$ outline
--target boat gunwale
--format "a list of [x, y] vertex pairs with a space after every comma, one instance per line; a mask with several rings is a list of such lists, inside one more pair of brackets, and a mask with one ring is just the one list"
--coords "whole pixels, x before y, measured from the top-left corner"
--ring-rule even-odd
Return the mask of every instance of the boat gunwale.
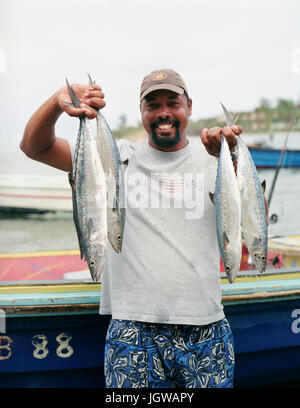
[[[65, 314], [95, 313], [99, 311], [101, 295], [101, 283], [95, 283], [88, 281], [79, 280], [69, 281], [36, 281], [30, 282], [6, 281], [0, 288], [0, 308], [8, 317]], [[232, 284], [227, 283], [227, 278], [221, 277], [222, 301], [222, 305], [234, 305], [288, 300], [295, 299], [300, 299], [300, 279], [295, 279], [295, 274], [300, 273], [300, 267], [294, 267], [292, 268], [285, 268], [269, 270], [264, 274], [257, 274], [257, 271], [243, 271], [244, 281], [240, 275], [241, 279]], [[1, 294], [3, 304], [1, 306]], [[269, 280], [264, 278], [268, 276]]]
[[[84, 314], [99, 313], [100, 301], [100, 296], [99, 298], [99, 303], [94, 302], [90, 303], [86, 302], [85, 303], [67, 304], [56, 304], [48, 305], [50, 304], [38, 305], [18, 305], [16, 306], [12, 305], [2, 306], [1, 309], [7, 317], [43, 316], [41, 315], [49, 316], [53, 315], [78, 314]], [[286, 301], [300, 299], [300, 289], [295, 290], [268, 292], [258, 292], [242, 294], [230, 294], [222, 296], [222, 304], [226, 306], [244, 304], [268, 302], [281, 301]]]

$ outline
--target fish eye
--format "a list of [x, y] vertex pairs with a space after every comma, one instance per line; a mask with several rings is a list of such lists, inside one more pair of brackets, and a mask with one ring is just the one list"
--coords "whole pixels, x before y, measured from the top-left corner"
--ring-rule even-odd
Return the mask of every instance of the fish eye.
[[116, 238], [119, 242], [121, 239], [121, 235], [119, 234], [118, 235], [117, 233]]
[[90, 261], [90, 266], [93, 267], [95, 266], [95, 261], [93, 260]]
[[263, 261], [263, 263], [266, 259], [264, 255], [261, 256], [261, 261]]
[[227, 271], [225, 272], [230, 272], [232, 268], [230, 268], [232, 267], [228, 265], [229, 266], [226, 266], [225, 270]]

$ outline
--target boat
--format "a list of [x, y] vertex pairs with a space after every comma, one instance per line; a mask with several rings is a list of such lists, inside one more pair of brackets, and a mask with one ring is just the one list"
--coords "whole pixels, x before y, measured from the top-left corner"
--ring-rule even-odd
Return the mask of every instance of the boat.
[[[249, 150], [253, 160], [257, 168], [276, 168], [278, 164], [281, 152], [281, 149], [266, 148], [250, 146], [248, 145]], [[287, 149], [283, 158], [282, 167], [286, 168], [293, 167], [300, 167], [300, 150]]]
[[49, 212], [60, 211], [72, 212], [72, 193], [66, 175], [60, 176], [23, 175], [0, 175], [0, 211], [27, 213], [37, 213], [41, 214]]
[[[67, 178], [65, 174], [48, 176], [42, 175], [22, 175], [0, 175], [0, 212], [12, 212], [24, 214], [29, 214], [34, 213], [43, 214], [49, 212], [63, 211], [72, 212], [72, 192]], [[248, 144], [249, 151], [257, 168], [276, 168], [282, 151], [268, 147], [263, 147], [258, 144]], [[300, 150], [286, 150], [281, 167], [300, 167]]]
[[277, 257], [280, 261], [279, 267], [291, 267], [300, 266], [300, 235], [291, 235], [289, 236], [278, 236], [270, 237], [268, 241], [268, 248], [270, 253], [270, 257]]
[[[20, 281], [2, 282], [0, 288], [0, 387], [10, 388], [21, 387], [41, 387], [104, 388], [104, 368], [103, 353], [109, 317], [99, 315], [99, 305], [101, 301], [101, 284], [64, 280], [60, 281], [42, 282], [34, 281], [30, 283]], [[229, 284], [226, 276], [221, 276], [222, 300], [226, 316], [233, 330], [236, 358], [234, 387], [239, 388], [265, 386], [283, 382], [300, 380], [300, 311], [299, 307], [300, 295], [300, 267], [282, 269], [271, 269], [262, 274], [257, 271], [241, 271], [234, 284]]]
[[75, 249], [73, 250], [60, 250], [11, 253], [0, 253], [0, 285], [5, 281], [26, 281], [30, 282], [38, 280], [41, 281], [47, 281], [67, 279], [91, 279], [89, 270], [86, 262], [81, 259], [79, 249]]
[[[81, 279], [88, 281], [92, 281], [87, 263], [81, 259], [79, 249], [71, 249], [69, 250], [61, 250], [35, 251], [11, 253], [0, 253], [0, 286], [3, 282], [10, 281], [25, 281], [29, 283], [34, 283], [34, 281], [47, 281]], [[293, 266], [300, 266], [300, 236], [298, 237], [280, 237], [269, 239], [269, 247], [267, 268], [275, 268]], [[254, 266], [249, 255], [247, 248], [243, 246], [242, 251], [242, 258], [240, 267], [240, 271], [253, 270]], [[299, 245], [296, 260], [294, 255], [290, 253], [290, 248], [285, 245], [281, 244], [282, 240], [290, 245], [292, 240]], [[225, 277], [224, 267], [220, 256], [220, 267], [221, 277]]]

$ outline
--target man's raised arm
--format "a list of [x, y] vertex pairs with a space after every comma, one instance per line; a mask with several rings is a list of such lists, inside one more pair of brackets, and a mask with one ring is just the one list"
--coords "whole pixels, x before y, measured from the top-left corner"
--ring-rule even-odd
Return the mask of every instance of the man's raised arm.
[[55, 125], [60, 115], [64, 112], [71, 116], [79, 117], [85, 114], [89, 119], [96, 118], [97, 112], [92, 107], [99, 109], [105, 107], [104, 95], [99, 85], [90, 86], [82, 84], [73, 84], [72, 86], [82, 103], [80, 108], [75, 108], [67, 104], [71, 102], [71, 100], [66, 86], [64, 86], [46, 101], [32, 116], [29, 120], [25, 128], [23, 137], [20, 146], [21, 150], [30, 158], [44, 163], [61, 170], [66, 171], [71, 171], [71, 155], [68, 140], [55, 137]]

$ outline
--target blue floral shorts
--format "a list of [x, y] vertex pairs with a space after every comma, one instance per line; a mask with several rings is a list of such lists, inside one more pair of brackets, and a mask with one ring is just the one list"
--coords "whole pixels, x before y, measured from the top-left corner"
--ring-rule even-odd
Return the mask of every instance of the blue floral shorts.
[[106, 387], [111, 388], [233, 388], [234, 354], [233, 338], [229, 322], [225, 319], [204, 326], [161, 324], [111, 319], [106, 338], [104, 367]]

